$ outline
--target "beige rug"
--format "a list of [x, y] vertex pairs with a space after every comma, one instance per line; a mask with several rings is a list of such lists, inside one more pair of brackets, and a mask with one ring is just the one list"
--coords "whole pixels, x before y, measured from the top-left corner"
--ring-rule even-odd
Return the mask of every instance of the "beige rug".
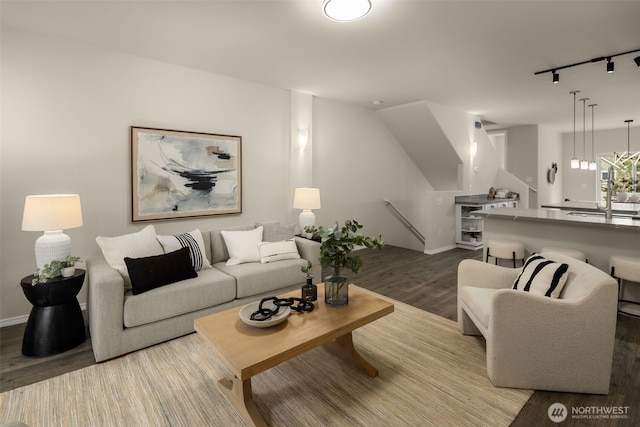
[[[318, 348], [253, 378], [254, 398], [268, 422], [275, 426], [476, 426], [481, 425], [508, 426], [531, 395], [530, 390], [494, 388], [486, 376], [484, 343], [482, 339], [460, 335], [454, 322], [401, 303], [396, 302], [395, 312], [354, 332], [354, 342], [361, 352], [381, 372], [377, 378], [370, 378], [339, 360], [322, 348]], [[50, 426], [220, 426], [243, 425], [242, 421], [218, 389], [216, 380], [230, 374], [196, 333], [137, 352], [121, 358], [0, 394], [0, 422], [19, 419], [31, 427]]]

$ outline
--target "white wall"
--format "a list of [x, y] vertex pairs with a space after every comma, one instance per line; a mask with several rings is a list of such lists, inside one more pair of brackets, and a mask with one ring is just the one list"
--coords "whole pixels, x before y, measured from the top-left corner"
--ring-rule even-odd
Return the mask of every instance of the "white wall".
[[[562, 202], [563, 198], [562, 196], [563, 182], [563, 174], [560, 172], [563, 167], [563, 151], [562, 134], [539, 125], [538, 130], [538, 149], [537, 158], [538, 178], [536, 186], [538, 190], [538, 205]], [[558, 172], [556, 175], [554, 184], [550, 184], [547, 179], [547, 172], [555, 162], [558, 167]]]
[[387, 197], [425, 234], [424, 226], [426, 222], [425, 205], [425, 193], [432, 190], [431, 186], [375, 113], [367, 109], [314, 97], [313, 115], [314, 131], [314, 187], [320, 188], [322, 197], [322, 209], [316, 211], [316, 221], [319, 225], [332, 226], [336, 220], [342, 222], [353, 217], [365, 225], [363, 232], [369, 235], [382, 234], [384, 240], [390, 244], [422, 251], [424, 247], [382, 201]]
[[[507, 132], [507, 158], [506, 165], [509, 172], [531, 187], [536, 188], [538, 183], [538, 126], [534, 125], [526, 125], [509, 128]], [[530, 191], [529, 196], [529, 207], [534, 208], [538, 206], [537, 197], [537, 193]]]
[[[2, 29], [2, 168], [1, 172], [2, 224], [1, 295], [0, 316], [2, 320], [29, 313], [30, 307], [19, 286], [20, 279], [35, 270], [34, 243], [40, 233], [20, 231], [25, 195], [67, 192], [80, 194], [83, 208], [84, 227], [66, 231], [72, 237], [72, 253], [85, 258], [99, 254], [99, 250], [94, 240], [97, 235], [111, 236], [139, 230], [144, 224], [130, 223], [130, 185], [129, 126], [133, 125], [236, 135], [243, 136], [243, 214], [236, 215], [153, 223], [161, 234], [233, 223], [249, 223], [259, 220], [288, 220], [291, 215], [289, 160], [290, 123], [289, 92], [136, 57], [23, 33]], [[85, 300], [86, 285], [78, 299]]]

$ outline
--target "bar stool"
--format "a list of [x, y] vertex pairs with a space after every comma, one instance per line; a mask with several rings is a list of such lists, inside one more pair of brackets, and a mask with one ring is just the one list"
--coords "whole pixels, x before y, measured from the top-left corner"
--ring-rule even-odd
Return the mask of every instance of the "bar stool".
[[579, 250], [570, 248], [556, 247], [552, 247], [551, 246], [542, 248], [541, 253], [548, 252], [553, 252], [562, 254], [570, 257], [584, 262], [588, 262], [587, 258], [585, 253]]
[[640, 305], [640, 300], [632, 301], [624, 299], [623, 282], [626, 281], [635, 282], [637, 286], [640, 286], [640, 258], [616, 255], [611, 255], [609, 263], [611, 274], [618, 282], [619, 287], [618, 308], [618, 312], [634, 316], [640, 317], [640, 310], [636, 310], [634, 314], [624, 310], [624, 306], [631, 305]]
[[489, 257], [494, 257], [496, 266], [498, 263], [498, 259], [507, 259], [513, 261], [513, 267], [516, 268], [516, 260], [521, 260], [524, 264], [525, 252], [525, 248], [523, 243], [521, 242], [509, 240], [490, 240], [487, 245], [486, 260], [484, 261], [488, 263]]

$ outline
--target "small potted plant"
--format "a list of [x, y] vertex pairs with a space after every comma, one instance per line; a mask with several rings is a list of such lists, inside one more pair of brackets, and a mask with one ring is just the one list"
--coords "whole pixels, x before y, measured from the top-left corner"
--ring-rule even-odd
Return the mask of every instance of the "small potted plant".
[[319, 227], [318, 234], [321, 240], [320, 255], [320, 261], [323, 268], [332, 268], [332, 275], [325, 277], [325, 304], [333, 306], [343, 306], [348, 304], [348, 279], [340, 274], [340, 268], [345, 267], [357, 274], [362, 266], [362, 261], [359, 256], [350, 255], [357, 245], [373, 249], [381, 249], [385, 244], [381, 236], [373, 239], [358, 232], [363, 226], [354, 219], [346, 221], [341, 228], [337, 221], [333, 228]]
[[79, 261], [81, 257], [68, 255], [65, 259], [61, 261], [61, 275], [64, 277], [72, 277], [75, 272], [75, 264]]

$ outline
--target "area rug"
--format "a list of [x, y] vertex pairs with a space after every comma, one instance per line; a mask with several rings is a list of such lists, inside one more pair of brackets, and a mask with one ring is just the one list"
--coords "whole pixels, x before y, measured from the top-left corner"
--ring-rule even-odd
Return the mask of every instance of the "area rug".
[[[318, 348], [256, 376], [252, 381], [255, 402], [272, 426], [475, 426], [479, 425], [508, 426], [531, 395], [533, 391], [493, 387], [486, 375], [484, 340], [461, 335], [454, 322], [394, 300], [395, 312], [353, 332], [355, 346], [380, 372], [378, 377], [370, 378], [338, 359], [322, 348]], [[215, 356], [200, 336], [193, 334], [119, 358], [0, 394], [0, 421], [22, 421], [31, 427], [50, 426], [221, 426], [244, 425], [242, 421], [217, 387], [218, 378], [232, 375]]]

